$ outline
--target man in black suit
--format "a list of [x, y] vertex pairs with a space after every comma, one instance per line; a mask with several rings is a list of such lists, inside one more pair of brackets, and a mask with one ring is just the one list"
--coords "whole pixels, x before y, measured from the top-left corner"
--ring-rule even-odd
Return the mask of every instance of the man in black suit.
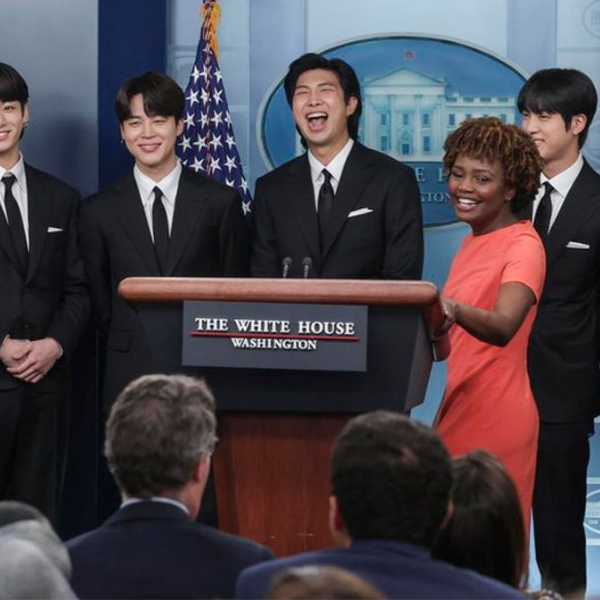
[[586, 585], [586, 542], [583, 524], [586, 502], [586, 476], [589, 457], [589, 436], [593, 434], [593, 418], [600, 413], [600, 178], [582, 157], [580, 152], [596, 110], [597, 96], [593, 83], [586, 75], [576, 70], [552, 68], [537, 72], [527, 82], [519, 94], [518, 105], [523, 115], [523, 127], [533, 137], [544, 162], [540, 191], [533, 205], [533, 221], [546, 247], [547, 261], [546, 281], [529, 343], [529, 374], [541, 421], [533, 510], [537, 560], [545, 587], [552, 587], [565, 595], [584, 594]]
[[122, 493], [123, 503], [118, 511], [98, 529], [67, 543], [73, 566], [72, 586], [78, 598], [232, 598], [238, 574], [246, 567], [273, 557], [270, 550], [249, 540], [223, 533], [193, 521], [199, 510], [210, 467], [211, 457], [216, 440], [215, 401], [203, 381], [180, 375], [147, 375], [133, 382], [122, 392], [113, 406], [107, 423], [105, 452], [112, 472]]
[[127, 80], [118, 92], [115, 104], [123, 141], [136, 161], [133, 171], [108, 188], [83, 202], [81, 212], [81, 245], [91, 292], [92, 307], [107, 347], [104, 399], [107, 409], [125, 385], [138, 376], [154, 371], [152, 354], [136, 308], [119, 297], [118, 286], [123, 279], [134, 276], [200, 277], [223, 276], [242, 276], [248, 273], [250, 242], [239, 196], [236, 191], [182, 166], [175, 153], [176, 140], [183, 128], [184, 93], [176, 82], [166, 75], [151, 72]]
[[360, 84], [353, 68], [341, 59], [327, 59], [316, 54], [306, 54], [291, 63], [284, 84], [286, 95], [304, 146], [309, 149], [306, 153], [258, 179], [255, 192], [254, 235], [251, 269], [255, 277], [280, 277], [285, 258], [286, 274], [298, 277], [377, 279], [417, 279], [421, 277], [423, 254], [422, 222], [419, 190], [413, 170], [390, 157], [365, 147], [357, 141], [361, 106]]
[[0, 490], [0, 499], [20, 500], [39, 508], [51, 521], [55, 520], [66, 451], [69, 386], [68, 362], [87, 320], [89, 308], [82, 263], [77, 247], [77, 225], [78, 193], [61, 181], [26, 164], [19, 150], [21, 138], [29, 120], [27, 84], [16, 70], [7, 64], [0, 63], [0, 268]]
[[504, 584], [470, 571], [432, 558], [430, 552], [437, 535], [451, 511], [450, 502], [452, 475], [449, 455], [436, 433], [426, 426], [397, 413], [378, 411], [359, 416], [349, 422], [335, 442], [332, 454], [331, 477], [332, 494], [329, 499], [329, 523], [337, 548], [306, 553], [252, 566], [241, 574], [236, 589], [236, 598], [266, 598], [270, 584], [276, 575], [289, 568], [326, 565], [341, 567], [354, 573], [378, 589], [385, 598], [490, 598], [522, 598], [520, 593]]

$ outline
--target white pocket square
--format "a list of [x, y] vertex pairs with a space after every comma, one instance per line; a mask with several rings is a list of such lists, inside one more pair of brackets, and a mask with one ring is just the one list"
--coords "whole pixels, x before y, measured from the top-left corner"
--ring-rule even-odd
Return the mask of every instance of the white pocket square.
[[586, 250], [590, 249], [590, 245], [585, 243], [582, 243], [574, 241], [570, 241], [566, 246], [567, 248], [578, 249], [582, 249]]
[[348, 218], [350, 218], [366, 214], [373, 212], [373, 210], [369, 208], [363, 208], [352, 211], [348, 214]]
[[50, 226], [49, 226], [47, 230], [47, 233], [58, 233], [63, 232], [63, 229], [61, 228]]

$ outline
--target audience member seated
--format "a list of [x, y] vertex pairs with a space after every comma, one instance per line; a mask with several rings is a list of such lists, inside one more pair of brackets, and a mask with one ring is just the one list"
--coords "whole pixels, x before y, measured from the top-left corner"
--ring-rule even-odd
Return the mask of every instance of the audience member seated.
[[210, 468], [211, 457], [216, 439], [215, 402], [204, 381], [182, 376], [150, 375], [137, 379], [126, 387], [113, 406], [107, 423], [105, 452], [109, 466], [122, 494], [123, 502], [119, 510], [99, 528], [70, 541], [68, 546], [73, 564], [73, 587], [79, 598], [232, 598], [236, 581], [241, 569], [273, 557], [270, 550], [249, 540], [223, 533], [195, 522]]
[[[528, 564], [528, 553], [525, 529], [517, 489], [502, 463], [490, 453], [484, 450], [476, 450], [464, 456], [454, 458], [452, 462], [454, 481], [452, 496], [453, 504], [452, 517], [437, 539], [432, 552], [433, 556], [506, 583], [514, 588], [523, 589], [527, 586]], [[560, 598], [547, 590], [529, 594], [536, 599]]]
[[383, 596], [376, 589], [361, 578], [342, 568], [330, 566], [308, 566], [286, 569], [276, 576], [271, 586], [268, 596], [268, 600], [383, 600]]
[[38, 598], [42, 599], [63, 598], [76, 598], [68, 583], [71, 573], [71, 565], [67, 550], [56, 534], [47, 518], [38, 510], [26, 504], [15, 501], [2, 501], [0, 505], [0, 598]]
[[433, 549], [433, 556], [463, 567], [469, 568], [516, 588], [522, 587], [528, 569], [525, 530], [516, 487], [507, 472], [498, 459], [485, 450], [478, 450], [453, 459], [454, 483], [452, 497], [454, 510], [451, 519], [439, 536]]
[[331, 565], [345, 568], [363, 578], [388, 598], [520, 598], [520, 593], [509, 586], [468, 570], [431, 558], [430, 550], [438, 533], [449, 513], [452, 478], [450, 457], [436, 433], [429, 428], [397, 413], [379, 411], [358, 416], [350, 421], [335, 442], [332, 458], [332, 495], [330, 499], [330, 527], [338, 548], [307, 553], [281, 559], [246, 569], [238, 581], [236, 592], [238, 598], [266, 598], [273, 578], [285, 568], [315, 565]]

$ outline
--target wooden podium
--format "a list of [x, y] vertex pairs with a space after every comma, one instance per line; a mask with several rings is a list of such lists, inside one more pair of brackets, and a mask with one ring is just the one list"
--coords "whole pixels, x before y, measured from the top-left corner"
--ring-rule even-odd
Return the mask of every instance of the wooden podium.
[[[446, 338], [432, 343], [432, 333], [443, 321], [438, 289], [429, 282], [409, 281], [188, 278], [129, 278], [121, 283], [119, 290], [123, 297], [136, 305], [146, 329], [153, 356], [149, 372], [180, 372], [205, 376], [215, 395], [219, 409], [219, 441], [213, 462], [215, 474], [220, 527], [224, 530], [251, 538], [270, 546], [278, 556], [330, 546], [332, 542], [328, 530], [329, 462], [332, 442], [349, 418], [357, 413], [378, 409], [406, 411], [423, 401], [432, 361], [445, 359], [449, 350]], [[367, 373], [182, 367], [182, 307], [185, 300], [344, 305], [368, 305]]]

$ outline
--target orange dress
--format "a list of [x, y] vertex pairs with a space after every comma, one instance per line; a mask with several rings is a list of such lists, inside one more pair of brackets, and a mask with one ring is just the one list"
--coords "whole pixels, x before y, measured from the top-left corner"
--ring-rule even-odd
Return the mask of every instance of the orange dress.
[[462, 455], [479, 448], [489, 450], [502, 461], [515, 482], [520, 498], [527, 530], [529, 524], [535, 472], [539, 419], [527, 372], [527, 346], [545, 276], [545, 255], [542, 243], [530, 222], [523, 221], [481, 236], [467, 235], [453, 262], [444, 291], [446, 297], [483, 309], [493, 310], [501, 284], [511, 282], [521, 282], [533, 291], [536, 301], [512, 340], [503, 348], [480, 341], [456, 324], [450, 331], [451, 351], [448, 361], [447, 387], [436, 420], [436, 428], [452, 455]]

